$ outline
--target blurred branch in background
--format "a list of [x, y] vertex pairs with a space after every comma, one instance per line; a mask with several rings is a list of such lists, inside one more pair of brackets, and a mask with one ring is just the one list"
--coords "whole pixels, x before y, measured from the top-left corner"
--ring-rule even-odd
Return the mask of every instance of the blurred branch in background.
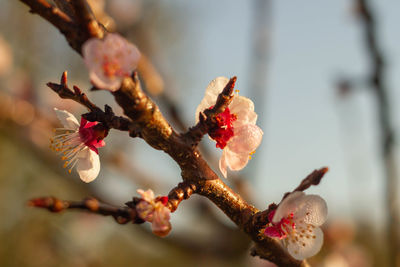
[[[248, 71], [249, 69], [248, 88], [251, 88], [250, 94], [256, 108], [256, 112], [263, 115], [264, 120], [266, 112], [267, 88], [267, 75], [269, 59], [270, 44], [272, 24], [272, 0], [258, 0], [252, 2], [252, 21], [251, 35], [249, 36], [250, 46], [249, 64]], [[261, 157], [256, 157], [251, 161], [249, 166], [253, 166], [253, 168], [247, 168], [246, 173], [250, 170], [255, 173], [258, 166], [258, 161]], [[266, 121], [258, 120], [258, 123], [263, 130], [264, 128], [264, 141], [266, 137]], [[261, 164], [265, 167], [265, 161]]]
[[378, 110], [378, 117], [380, 126], [381, 150], [384, 163], [384, 167], [386, 208], [387, 213], [386, 218], [386, 223], [388, 254], [388, 266], [396, 266], [396, 254], [400, 251], [399, 242], [399, 219], [396, 205], [397, 197], [397, 185], [398, 173], [395, 155], [395, 135], [391, 120], [391, 116], [388, 89], [386, 83], [386, 68], [385, 61], [382, 50], [378, 41], [377, 22], [375, 13], [368, 0], [356, 0], [356, 8], [363, 27], [365, 44], [370, 62], [370, 72], [368, 80], [371, 88], [372, 88], [376, 98]]

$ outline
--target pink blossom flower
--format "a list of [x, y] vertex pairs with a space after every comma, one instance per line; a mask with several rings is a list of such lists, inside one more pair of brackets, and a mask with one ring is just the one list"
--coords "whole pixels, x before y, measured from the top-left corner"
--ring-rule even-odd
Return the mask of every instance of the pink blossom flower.
[[136, 209], [140, 218], [144, 220], [152, 223], [152, 229], [153, 233], [159, 236], [163, 237], [167, 235], [171, 230], [170, 217], [170, 210], [166, 207], [169, 197], [165, 196], [154, 198], [154, 192], [150, 189], [144, 192], [141, 188], [136, 191], [141, 195], [142, 199], [136, 206]]
[[323, 232], [319, 227], [324, 223], [327, 217], [327, 206], [325, 200], [317, 195], [307, 195], [301, 191], [297, 191], [292, 193], [283, 200], [276, 210], [272, 211], [269, 215], [269, 223], [264, 232], [266, 236], [280, 239], [283, 245], [291, 256], [299, 261], [312, 256], [319, 252], [323, 243]]
[[[243, 169], [247, 164], [250, 158], [250, 155], [254, 153], [256, 149], [260, 144], [262, 139], [263, 131], [256, 125], [257, 115], [254, 111], [254, 104], [250, 99], [238, 95], [234, 95], [233, 99], [229, 106], [221, 113], [216, 118], [218, 124], [216, 128], [210, 130], [209, 134], [210, 138], [216, 141], [216, 147], [223, 149], [223, 152], [219, 162], [219, 167], [225, 178], [227, 175], [227, 167], [235, 171]], [[212, 108], [215, 104], [218, 96], [227, 84], [229, 79], [225, 77], [218, 77], [209, 83], [206, 89], [205, 96], [197, 108], [196, 113], [196, 120], [198, 123], [199, 117], [199, 113], [207, 109]]]
[[136, 46], [130, 43], [118, 34], [108, 33], [103, 40], [92, 38], [85, 42], [82, 47], [82, 52], [84, 61], [88, 68], [91, 81], [97, 88], [113, 91], [118, 90], [124, 77], [128, 77], [136, 68], [140, 57], [140, 53]]
[[97, 176], [100, 170], [100, 163], [97, 148], [102, 147], [106, 144], [103, 139], [107, 134], [107, 130], [101, 128], [95, 127], [99, 122], [89, 122], [82, 117], [80, 125], [76, 118], [70, 113], [64, 110], [59, 110], [55, 108], [56, 115], [64, 127], [54, 129], [58, 134], [51, 139], [50, 147], [59, 154], [62, 155], [62, 160], [65, 160], [64, 168], [69, 168], [69, 174], [76, 165], [76, 169], [82, 181], [87, 182], [87, 183], [93, 181]]

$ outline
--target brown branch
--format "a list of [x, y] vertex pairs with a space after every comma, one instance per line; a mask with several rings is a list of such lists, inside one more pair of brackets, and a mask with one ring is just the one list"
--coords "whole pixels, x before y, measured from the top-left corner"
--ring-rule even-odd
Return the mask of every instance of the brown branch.
[[85, 35], [85, 38], [88, 39], [94, 37], [99, 38], [103, 38], [105, 31], [104, 33], [104, 28], [102, 28], [98, 22], [94, 19], [94, 16], [86, 0], [74, 0], [70, 2], [76, 16], [76, 22], [79, 27]]
[[37, 207], [46, 209], [52, 212], [61, 212], [65, 210], [81, 210], [92, 213], [105, 216], [111, 216], [115, 219], [117, 223], [121, 224], [125, 224], [131, 221], [136, 224], [145, 222], [137, 215], [135, 208], [128, 207], [118, 207], [103, 203], [94, 198], [88, 198], [81, 201], [71, 201], [61, 200], [57, 198], [53, 197], [42, 197], [30, 200], [28, 203], [29, 206]]
[[173, 188], [168, 195], [168, 208], [173, 212], [175, 211], [182, 200], [187, 199], [196, 191], [196, 187], [195, 184], [187, 182], [181, 182], [183, 183], [179, 183], [177, 187]]
[[[19, 0], [31, 8], [30, 11], [31, 13], [35, 13], [39, 15], [52, 24], [65, 36], [70, 46], [81, 55], [81, 47], [85, 41], [92, 37], [102, 37], [105, 32], [104, 28], [100, 27], [97, 22], [93, 19], [88, 27], [83, 27], [66, 14], [56, 7], [50, 5], [47, 1], [43, 0]], [[76, 0], [72, 1], [73, 4]], [[76, 14], [76, 9], [74, 11]]]
[[51, 82], [47, 83], [47, 86], [51, 88], [52, 90], [58, 94], [60, 98], [66, 99], [70, 99], [84, 106], [90, 111], [95, 111], [99, 109], [95, 104], [91, 102], [85, 94], [76, 86], [73, 87], [74, 91], [69, 88], [68, 89], [67, 80], [67, 71], [64, 71], [62, 75], [60, 80], [60, 84], [53, 83]]
[[90, 101], [86, 95], [77, 86], [73, 86], [73, 90], [70, 89], [67, 84], [67, 72], [65, 71], [62, 75], [61, 79], [60, 84], [52, 83], [50, 82], [46, 85], [58, 94], [60, 98], [66, 99], [70, 99], [86, 107], [90, 112], [82, 115], [86, 119], [90, 121], [97, 121], [102, 123], [109, 128], [117, 129], [123, 131], [129, 131], [130, 120], [119, 116], [115, 116], [113, 110], [106, 104], [104, 113], [100, 108]]
[[[293, 190], [292, 192], [299, 191], [304, 191], [313, 185], [317, 185], [319, 184], [321, 180], [328, 171], [329, 169], [326, 167], [325, 167], [315, 170], [305, 178], [301, 181], [300, 185]], [[286, 198], [290, 193], [291, 192], [287, 192], [284, 196], [282, 200]]]
[[57, 7], [58, 8], [63, 12], [69, 16], [72, 20], [73, 20], [77, 19], [75, 18], [76, 16], [74, 11], [71, 5], [71, 0], [53, 0], [53, 1]]

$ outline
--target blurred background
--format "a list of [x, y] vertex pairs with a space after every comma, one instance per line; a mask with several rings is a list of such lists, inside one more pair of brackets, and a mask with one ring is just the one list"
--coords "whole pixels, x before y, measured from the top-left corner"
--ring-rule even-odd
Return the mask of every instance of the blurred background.
[[[241, 94], [254, 100], [259, 124], [264, 131], [264, 139], [247, 168], [239, 173], [229, 173], [227, 183], [260, 209], [264, 209], [272, 202], [279, 202], [283, 194], [294, 189], [313, 169], [328, 166], [330, 170], [320, 185], [307, 191], [325, 197], [329, 208], [329, 219], [324, 228], [325, 242], [322, 251], [309, 262], [314, 266], [400, 266], [398, 244], [399, 185], [398, 181], [400, 116], [400, 50], [399, 19], [400, 1], [389, 0], [361, 1], [342, 0], [330, 1], [283, 1], [261, 0], [248, 1], [120, 0], [89, 0], [94, 13], [109, 31], [118, 31], [139, 47], [144, 56], [139, 69], [145, 88], [174, 126], [181, 131], [194, 124], [195, 111], [209, 82], [217, 76], [238, 76], [237, 87]], [[106, 140], [107, 146], [100, 150], [102, 168], [99, 176], [93, 183], [85, 184], [62, 168], [63, 163], [48, 147], [53, 128], [58, 125], [52, 108], [66, 109], [77, 116], [87, 111], [73, 101], [60, 99], [44, 85], [49, 81], [58, 82], [62, 72], [67, 69], [70, 85], [79, 85], [97, 105], [110, 104], [116, 113], [123, 114], [107, 92], [89, 92], [88, 74], [81, 58], [70, 48], [62, 35], [55, 28], [38, 16], [29, 14], [27, 7], [18, 1], [1, 0], [0, 5], [0, 215], [0, 266], [274, 266], [266, 262], [249, 256], [250, 242], [222, 213], [204, 199], [194, 196], [182, 203], [172, 217], [173, 230], [167, 238], [161, 239], [152, 235], [149, 225], [118, 225], [111, 218], [75, 212], [55, 214], [25, 206], [28, 199], [51, 195], [62, 199], [79, 200], [91, 195], [111, 204], [122, 205], [134, 196], [138, 188], [152, 188], [156, 194], [165, 195], [181, 180], [178, 166], [165, 154], [151, 148], [139, 139], [130, 139], [126, 133], [112, 131]], [[220, 152], [208, 138], [203, 138], [202, 149], [213, 169], [219, 174], [217, 165]]]

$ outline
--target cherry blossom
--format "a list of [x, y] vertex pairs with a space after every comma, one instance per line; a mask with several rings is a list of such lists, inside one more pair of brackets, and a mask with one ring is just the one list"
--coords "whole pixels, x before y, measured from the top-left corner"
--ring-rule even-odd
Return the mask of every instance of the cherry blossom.
[[154, 197], [153, 191], [149, 188], [146, 192], [141, 189], [136, 190], [142, 197], [141, 201], [136, 205], [136, 209], [140, 218], [144, 220], [152, 223], [152, 229], [153, 233], [159, 236], [163, 237], [167, 235], [171, 230], [170, 217], [170, 210], [166, 207], [168, 200], [168, 196]]
[[140, 53], [136, 46], [129, 42], [118, 34], [108, 33], [103, 40], [92, 38], [85, 42], [82, 47], [82, 52], [85, 64], [88, 68], [91, 81], [97, 88], [113, 91], [111, 92], [118, 90], [124, 77], [128, 77], [136, 69], [140, 57]]
[[288, 195], [280, 204], [277, 209], [270, 212], [269, 217], [270, 222], [265, 229], [264, 234], [269, 237], [278, 238], [281, 240], [282, 244], [293, 258], [300, 260], [310, 257], [318, 253], [323, 243], [323, 232], [319, 227], [324, 223], [327, 217], [327, 205], [324, 199], [317, 195], [307, 195], [299, 190]]
[[80, 124], [72, 114], [64, 110], [59, 110], [55, 108], [56, 115], [64, 127], [55, 129], [56, 135], [50, 139], [50, 147], [60, 155], [62, 156], [61, 159], [65, 161], [64, 168], [68, 168], [70, 173], [75, 166], [78, 173], [82, 181], [88, 183], [92, 181], [97, 177], [100, 170], [100, 162], [98, 154], [98, 148], [102, 147], [106, 144], [103, 139], [107, 134], [107, 130], [102, 127], [98, 127], [98, 122], [89, 122], [82, 117]]
[[[263, 131], [256, 125], [257, 115], [254, 111], [254, 103], [248, 98], [235, 94], [229, 106], [221, 113], [216, 118], [217, 122], [217, 126], [209, 131], [210, 138], [216, 141], [216, 147], [223, 149], [222, 157], [220, 158], [219, 165], [220, 170], [225, 177], [227, 177], [227, 167], [235, 171], [243, 169], [247, 164], [250, 158], [260, 144], [262, 139]], [[218, 96], [230, 80], [225, 77], [218, 77], [209, 83], [206, 89], [205, 96], [197, 108], [196, 113], [196, 120], [199, 121], [199, 113], [207, 109], [212, 108], [215, 104]]]

